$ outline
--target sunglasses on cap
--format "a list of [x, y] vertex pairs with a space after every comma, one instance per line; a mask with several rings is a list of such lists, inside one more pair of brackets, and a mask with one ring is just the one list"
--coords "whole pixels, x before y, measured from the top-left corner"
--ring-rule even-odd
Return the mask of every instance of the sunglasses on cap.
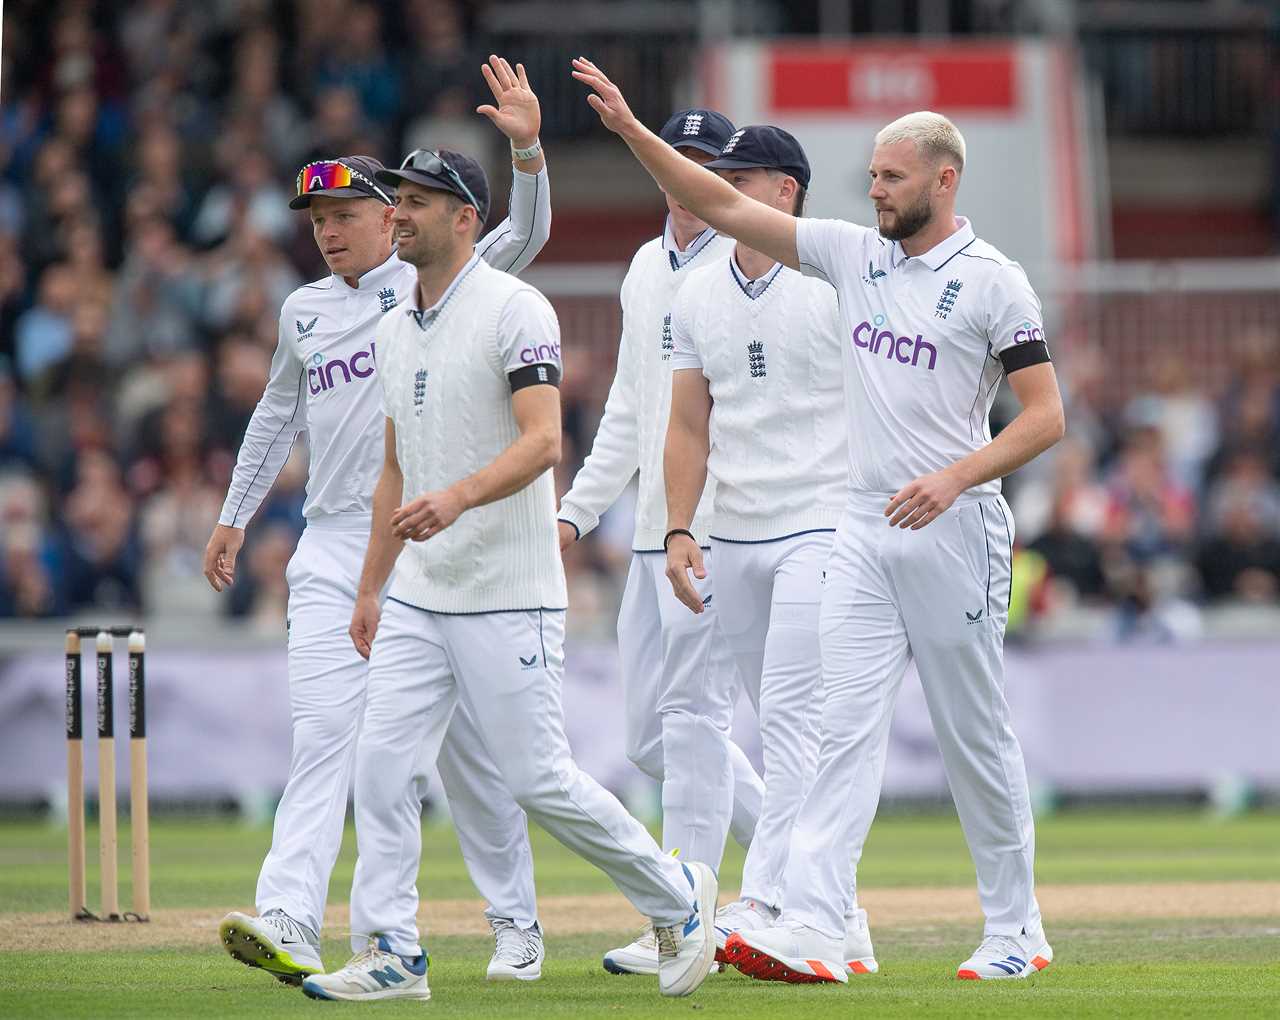
[[352, 186], [353, 180], [357, 180], [371, 189], [374, 194], [388, 204], [394, 202], [384, 189], [367, 176], [336, 160], [310, 162], [302, 167], [296, 178], [297, 195], [301, 197], [315, 191], [336, 189]]
[[480, 213], [480, 205], [457, 171], [453, 169], [447, 161], [436, 152], [425, 149], [417, 149], [407, 155], [401, 165], [399, 170], [413, 169], [434, 177], [444, 177], [460, 189], [460, 195]]

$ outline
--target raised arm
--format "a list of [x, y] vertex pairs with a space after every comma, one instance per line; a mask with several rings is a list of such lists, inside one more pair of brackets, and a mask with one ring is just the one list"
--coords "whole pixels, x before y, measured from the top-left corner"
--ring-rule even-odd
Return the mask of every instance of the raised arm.
[[205, 576], [216, 592], [233, 584], [236, 558], [244, 540], [244, 529], [263, 501], [287, 459], [296, 436], [307, 429], [306, 376], [304, 367], [295, 354], [290, 317], [282, 312], [279, 326], [277, 347], [273, 357], [266, 386], [246, 429], [221, 514], [205, 550], [203, 567]]
[[593, 88], [586, 100], [600, 116], [604, 125], [622, 138], [664, 191], [697, 216], [716, 229], [794, 269], [799, 269], [796, 241], [796, 219], [792, 216], [749, 199], [717, 175], [684, 158], [641, 124], [630, 110], [619, 90], [596, 65], [584, 57], [573, 60], [573, 76]]
[[[513, 176], [508, 217], [476, 243], [476, 250], [491, 266], [517, 275], [532, 262], [550, 237], [551, 211], [549, 183], [544, 154], [539, 141], [540, 111], [538, 100], [530, 87], [523, 64], [516, 64], [514, 71], [504, 58], [490, 54], [489, 63], [482, 66], [482, 72], [497, 105], [481, 105], [476, 111], [488, 117], [509, 140], [512, 148]], [[516, 151], [538, 150], [525, 158], [517, 157]]]

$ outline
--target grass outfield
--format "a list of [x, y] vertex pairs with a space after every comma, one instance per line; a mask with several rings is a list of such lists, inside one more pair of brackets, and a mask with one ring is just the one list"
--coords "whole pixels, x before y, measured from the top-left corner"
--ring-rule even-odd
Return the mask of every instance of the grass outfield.
[[[1055, 962], [1049, 970], [1029, 981], [975, 984], [953, 980], [954, 967], [975, 945], [981, 926], [966, 850], [954, 817], [885, 817], [876, 824], [860, 871], [882, 973], [839, 987], [795, 987], [750, 981], [734, 971], [711, 977], [691, 999], [663, 1001], [653, 980], [609, 976], [598, 967], [601, 951], [630, 939], [635, 918], [604, 877], [538, 832], [535, 836], [538, 887], [548, 925], [548, 960], [542, 981], [527, 985], [488, 985], [482, 975], [491, 950], [451, 832], [438, 826], [426, 829], [420, 891], [429, 904], [432, 1002], [356, 1006], [316, 1002], [228, 959], [217, 944], [216, 921], [226, 909], [247, 907], [270, 833], [225, 822], [154, 821], [152, 831], [154, 925], [75, 925], [61, 918], [66, 911], [65, 831], [33, 824], [0, 824], [0, 1016], [283, 1016], [374, 1011], [387, 1017], [421, 1012], [460, 1017], [658, 1016], [695, 1010], [702, 1016], [762, 1017], [802, 1011], [811, 1018], [862, 1013], [881, 1017], [934, 1011], [957, 1016], [985, 1016], [1015, 1010], [1022, 1015], [1273, 1016], [1280, 997], [1280, 816], [1266, 813], [1222, 822], [1184, 814], [1064, 814], [1038, 827], [1038, 875]], [[349, 888], [353, 842], [349, 837], [330, 889], [339, 916]], [[326, 963], [336, 967], [348, 955], [341, 925], [334, 921], [323, 940]], [[722, 889], [736, 890], [743, 861], [734, 847], [722, 871]], [[90, 829], [90, 906], [97, 904], [95, 832]], [[125, 824], [120, 852], [123, 873], [129, 860]], [[130, 902], [127, 875], [122, 873], [121, 904]], [[454, 910], [430, 913], [448, 900]]]

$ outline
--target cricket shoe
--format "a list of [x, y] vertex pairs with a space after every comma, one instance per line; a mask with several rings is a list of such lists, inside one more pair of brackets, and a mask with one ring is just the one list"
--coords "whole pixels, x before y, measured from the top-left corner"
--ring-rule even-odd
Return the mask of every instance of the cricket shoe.
[[859, 908], [851, 915], [845, 917], [846, 929], [843, 958], [846, 968], [851, 975], [873, 974], [878, 972], [878, 964], [875, 958], [869, 928], [866, 919], [866, 911]]
[[826, 937], [816, 930], [790, 921], [781, 921], [767, 929], [735, 932], [726, 942], [725, 955], [728, 962], [750, 978], [800, 984], [828, 982], [848, 983], [848, 972], [844, 959], [846, 946], [839, 940]]
[[528, 928], [522, 929], [509, 918], [490, 917], [489, 922], [495, 938], [495, 951], [489, 963], [486, 976], [488, 980], [495, 981], [519, 980], [526, 981], [538, 980], [541, 975], [541, 966], [545, 953], [541, 929], [536, 921]]
[[736, 932], [762, 929], [771, 926], [776, 920], [778, 913], [768, 906], [752, 899], [740, 899], [719, 909], [715, 915], [716, 962], [722, 965], [728, 962], [724, 955], [725, 944], [728, 938]]
[[350, 1001], [375, 1001], [391, 999], [429, 1000], [430, 994], [427, 979], [428, 959], [425, 953], [411, 959], [391, 952], [387, 940], [381, 935], [370, 938], [366, 948], [352, 957], [344, 967], [335, 972], [307, 977], [302, 984], [303, 993], [314, 999]]
[[681, 864], [693, 895], [692, 911], [685, 920], [672, 925], [654, 926], [658, 955], [658, 973], [661, 994], [676, 997], [689, 995], [698, 988], [714, 968], [716, 945], [713, 928], [718, 894], [718, 882], [715, 874], [709, 866], [698, 861]]
[[970, 958], [962, 963], [957, 970], [957, 978], [963, 980], [985, 980], [1029, 977], [1048, 967], [1053, 957], [1052, 950], [1041, 933], [1037, 937], [992, 935], [985, 937]]
[[221, 922], [219, 928], [220, 939], [229, 955], [247, 966], [263, 969], [284, 983], [297, 986], [309, 975], [325, 973], [320, 955], [318, 936], [311, 928], [293, 919], [282, 910], [273, 908], [259, 917], [236, 912], [229, 913]]
[[605, 970], [612, 974], [658, 975], [658, 949], [653, 927], [649, 924], [633, 942], [625, 946], [610, 950], [603, 957], [602, 964]]

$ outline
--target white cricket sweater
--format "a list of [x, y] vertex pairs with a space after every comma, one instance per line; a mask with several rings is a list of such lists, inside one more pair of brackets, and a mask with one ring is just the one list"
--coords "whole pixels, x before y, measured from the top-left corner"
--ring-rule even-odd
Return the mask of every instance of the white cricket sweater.
[[[304, 515], [308, 520], [336, 514], [367, 521], [371, 512], [372, 492], [382, 465], [384, 420], [375, 373], [373, 334], [380, 317], [416, 293], [417, 271], [393, 253], [385, 263], [365, 273], [355, 289], [334, 274], [298, 289], [281, 306], [278, 339], [266, 387], [247, 428], [218, 523], [243, 529], [259, 508], [283, 466], [297, 435], [307, 432], [310, 458]], [[476, 251], [494, 267], [516, 274], [536, 258], [549, 236], [551, 209], [546, 168], [534, 175], [514, 170], [509, 217], [478, 241]]]
[[[672, 341], [670, 315], [674, 300], [693, 270], [731, 252], [735, 241], [708, 229], [683, 252], [676, 251], [669, 230], [642, 246], [633, 258], [621, 288], [623, 323], [615, 376], [590, 453], [561, 502], [559, 518], [574, 525], [581, 537], [597, 526], [601, 514], [611, 507], [638, 469], [639, 483], [633, 550], [640, 552], [661, 550], [667, 527], [667, 518], [663, 461], [666, 432], [670, 414]], [[714, 484], [709, 481], [690, 529], [701, 546], [708, 542]]]
[[[404, 308], [382, 318], [377, 330], [379, 373], [386, 416], [393, 420], [405, 501], [445, 488], [489, 465], [521, 435], [513, 411], [510, 372], [533, 365], [560, 366], [559, 328], [553, 309], [539, 291], [473, 257], [433, 308], [421, 313], [416, 307], [416, 289]], [[451, 526], [424, 542], [407, 542], [397, 562], [388, 596], [425, 610], [446, 614], [567, 608], [567, 591], [556, 531], [553, 472], [548, 469], [528, 486], [503, 499], [463, 512]]]
[[841, 327], [837, 297], [833, 287], [778, 264], [757, 281], [746, 279], [731, 254], [693, 272], [676, 301], [672, 315], [673, 370], [698, 370], [707, 378], [711, 397], [709, 473], [716, 483], [712, 537], [739, 542], [771, 541], [808, 531], [836, 528], [847, 496], [848, 464], [841, 356]]

